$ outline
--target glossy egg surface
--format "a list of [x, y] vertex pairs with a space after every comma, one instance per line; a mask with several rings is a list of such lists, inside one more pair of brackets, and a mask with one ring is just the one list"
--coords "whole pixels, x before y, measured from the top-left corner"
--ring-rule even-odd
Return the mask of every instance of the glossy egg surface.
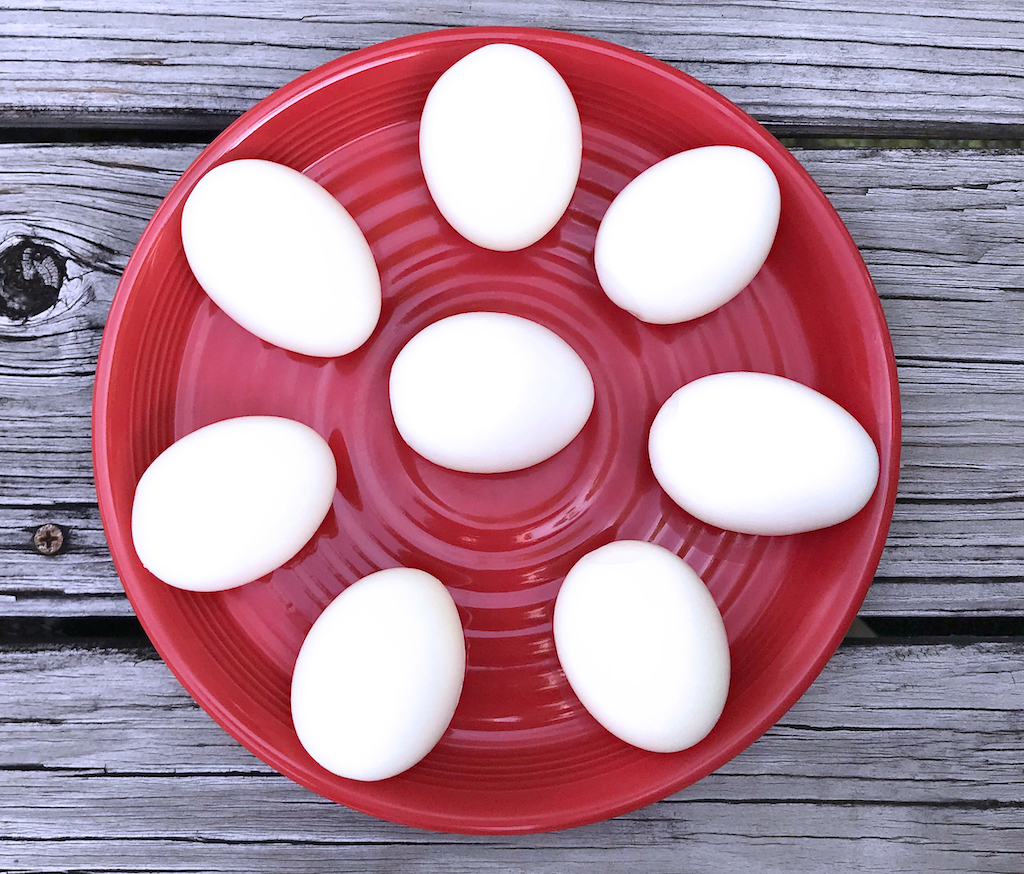
[[137, 485], [132, 512], [132, 536], [135, 549], [144, 566], [161, 580], [175, 587], [195, 591], [213, 591], [233, 588], [258, 579], [291, 559], [313, 536], [330, 510], [336, 487], [336, 463], [331, 449], [315, 430], [293, 420], [267, 416], [247, 416], [220, 421], [197, 430], [172, 444], [148, 467]]
[[677, 504], [701, 520], [724, 529], [752, 534], [775, 535], [793, 534], [828, 527], [848, 519], [862, 509], [875, 491], [879, 473], [878, 453], [871, 438], [853, 416], [829, 398], [800, 383], [770, 374], [737, 372], [708, 375], [681, 388], [662, 406], [652, 425], [649, 441], [649, 458], [657, 480]]
[[554, 635], [558, 657], [571, 686], [585, 707], [608, 731], [632, 745], [653, 752], [677, 752], [695, 745], [710, 732], [724, 709], [729, 687], [730, 657], [725, 628], [716, 603], [698, 575], [679, 557], [663, 547], [640, 541], [616, 541], [588, 553], [573, 566], [559, 591], [554, 612]]
[[503, 313], [477, 312], [454, 315], [432, 324], [413, 337], [399, 354], [391, 370], [389, 387], [391, 407], [398, 430], [408, 445], [430, 461], [453, 470], [477, 473], [496, 473], [523, 469], [550, 458], [575, 438], [586, 423], [594, 404], [594, 384], [586, 365], [569, 344], [552, 331], [527, 319]]
[[770, 167], [758, 156], [743, 148], [716, 145], [687, 150], [659, 162], [630, 182], [613, 200], [602, 220], [596, 241], [595, 264], [602, 287], [612, 301], [645, 322], [664, 324], [682, 322], [708, 314], [733, 298], [755, 277], [769, 255], [779, 223], [781, 202], [779, 185]]
[[377, 323], [382, 305], [379, 273], [364, 235], [345, 208], [316, 182], [289, 167], [266, 160], [244, 159], [217, 165], [198, 181], [183, 207], [181, 222], [182, 243], [190, 268], [204, 290], [237, 323], [265, 341], [294, 352], [317, 357], [341, 356], [355, 350], [369, 338]]
[[575, 190], [581, 166], [582, 136], [579, 114], [572, 93], [553, 66], [537, 54], [521, 46], [498, 43], [479, 48], [452, 65], [435, 83], [426, 101], [420, 126], [419, 147], [423, 170], [430, 193], [443, 216], [463, 237], [484, 248], [502, 251], [523, 249], [543, 237], [560, 220]]
[[300, 649], [292, 680], [291, 705], [295, 729], [305, 749], [322, 766], [336, 775], [364, 781], [382, 780], [405, 771], [425, 757], [449, 727], [461, 693], [465, 671], [465, 645], [457, 608], [440, 580], [416, 569], [395, 568], [374, 573], [350, 585], [328, 606], [312, 626]]

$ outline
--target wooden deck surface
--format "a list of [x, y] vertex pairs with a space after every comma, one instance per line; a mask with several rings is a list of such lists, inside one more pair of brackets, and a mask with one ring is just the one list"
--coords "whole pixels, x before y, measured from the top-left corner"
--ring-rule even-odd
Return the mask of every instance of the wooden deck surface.
[[[30, 240], [68, 259], [56, 304], [33, 318], [0, 320], [0, 872], [328, 872], [343, 871], [646, 872], [1024, 872], [1024, 4], [997, 0], [654, 2], [648, 0], [304, 4], [288, 0], [121, 3], [0, 2], [0, 253]], [[713, 775], [671, 798], [604, 823], [552, 834], [498, 838], [441, 835], [382, 822], [329, 803], [279, 776], [229, 738], [193, 703], [144, 639], [116, 577], [100, 523], [92, 475], [89, 419], [97, 349], [119, 274], [148, 219], [179, 174], [225, 124], [293, 77], [346, 52], [400, 35], [445, 27], [502, 24], [548, 27], [603, 38], [667, 61], [721, 91], [781, 137], [831, 199], [863, 253], [884, 305], [898, 362], [903, 414], [903, 464], [893, 527], [861, 614], [878, 635], [847, 640], [806, 695], [765, 737]], [[62, 526], [68, 542], [56, 557], [38, 554], [31, 536], [45, 522]]]

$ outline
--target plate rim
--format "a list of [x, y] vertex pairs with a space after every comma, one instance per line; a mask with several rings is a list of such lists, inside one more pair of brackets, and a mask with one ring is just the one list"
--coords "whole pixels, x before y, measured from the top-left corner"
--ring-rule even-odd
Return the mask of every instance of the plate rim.
[[[429, 50], [437, 44], [507, 41], [552, 42], [568, 48], [625, 60], [685, 84], [741, 120], [772, 151], [798, 168], [813, 195], [833, 218], [838, 241], [853, 253], [864, 286], [874, 292], [874, 330], [888, 369], [889, 431], [879, 435], [890, 450], [888, 467], [880, 472], [879, 484], [888, 488], [870, 550], [865, 551], [860, 585], [846, 594], [847, 606], [829, 637], [819, 639], [817, 658], [806, 662], [774, 704], [722, 749], [703, 776], [719, 768], [764, 734], [803, 694], [835, 652], [868, 592], [888, 535], [898, 489], [901, 447], [901, 410], [896, 360], [888, 327], [874, 283], [852, 236], [827, 197], [793, 155], [755, 119], [715, 90], [675, 67], [632, 49], [587, 36], [543, 28], [508, 26], [484, 26], [424, 31], [357, 49], [296, 77], [255, 104], [205, 147], [181, 174], [157, 208], [135, 246], [116, 289], [101, 340], [96, 369], [91, 420], [93, 465], [101, 520], [109, 542], [113, 523], [114, 494], [110, 481], [108, 459], [110, 449], [107, 410], [117, 337], [130, 295], [151, 244], [164, 229], [165, 219], [183, 200], [200, 175], [240, 143], [257, 127], [314, 91], [375, 66]], [[392, 809], [387, 815], [371, 805], [337, 801], [347, 807], [398, 823], [439, 832], [492, 835], [549, 832], [600, 821], [640, 808], [696, 782], [690, 779], [679, 786], [661, 782], [644, 791], [605, 805], [596, 814], [589, 804], [587, 815], [551, 816], [544, 822], [495, 822], [487, 818], [468, 824], [443, 813]], [[221, 707], [216, 698], [202, 693], [199, 680], [183, 674], [177, 665], [165, 658], [149, 619], [125, 577], [126, 557], [111, 543], [111, 552], [117, 573], [135, 613], [166, 664], [188, 693], [226, 732], [276, 770], [315, 792], [261, 737], [236, 723]]]

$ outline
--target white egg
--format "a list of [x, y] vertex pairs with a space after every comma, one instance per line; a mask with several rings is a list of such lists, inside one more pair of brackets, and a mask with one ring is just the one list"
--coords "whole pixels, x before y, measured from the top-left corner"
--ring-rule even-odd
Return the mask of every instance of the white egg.
[[383, 780], [411, 768], [433, 748], [450, 725], [462, 691], [466, 661], [463, 631], [457, 608], [441, 581], [422, 571], [396, 567], [372, 574], [347, 587], [315, 621], [300, 649], [292, 680], [291, 704], [294, 727], [304, 748], [324, 768], [343, 777], [364, 781]]
[[533, 244], [551, 230], [565, 212], [577, 184], [582, 158], [582, 138], [579, 114], [571, 92], [556, 70], [536, 53], [516, 45], [492, 44], [474, 51], [445, 71], [430, 91], [422, 115], [419, 136], [421, 162], [428, 189], [442, 215], [463, 237], [484, 248], [503, 251], [518, 250]]
[[309, 356], [327, 357], [345, 355], [362, 345], [373, 332], [381, 312], [381, 288], [378, 270], [365, 237], [345, 208], [316, 182], [291, 168], [268, 161], [247, 159], [221, 164], [204, 175], [190, 193], [182, 211], [181, 232], [185, 255], [196, 279], [218, 306], [242, 327], [269, 343]]
[[238, 587], [271, 572], [295, 556], [316, 532], [331, 507], [336, 487], [336, 463], [330, 447], [314, 430], [298, 422], [278, 417], [254, 416], [226, 420], [201, 428], [172, 444], [152, 462], [138, 482], [132, 510], [132, 538], [141, 563], [158, 578], [175, 587], [195, 591], [214, 591]]
[[745, 288], [763, 266], [774, 240], [780, 217], [780, 187], [771, 169], [758, 155], [733, 146], [709, 146], [679, 153], [652, 166], [627, 185], [613, 201], [602, 220], [596, 240], [595, 264], [601, 287], [612, 301], [645, 322], [660, 324], [676, 323], [703, 316], [724, 304]]
[[588, 368], [572, 347], [552, 331], [526, 319], [502, 313], [474, 312], [452, 316], [433, 323], [411, 339], [398, 355], [390, 374], [390, 400], [396, 426], [403, 440], [420, 455], [445, 468], [474, 473], [495, 473], [523, 469], [543, 461], [567, 446], [583, 428], [594, 405], [594, 386]]
[[675, 752], [695, 745], [711, 731], [724, 709], [730, 681], [730, 654], [724, 625], [715, 601], [698, 575], [679, 556], [660, 546], [638, 541], [617, 541], [588, 553], [573, 566], [559, 591], [554, 609], [554, 633], [557, 655], [571, 687], [589, 713], [612, 734], [637, 747], [654, 752]]
[[735, 372], [711, 375], [690, 383], [673, 394], [657, 414], [649, 435], [649, 456], [658, 483], [680, 507], [699, 519], [725, 529], [752, 534], [779, 535], [798, 533], [831, 526], [855, 515], [864, 507], [876, 488], [880, 463], [874, 442], [857, 420], [834, 401], [798, 382], [767, 374]]

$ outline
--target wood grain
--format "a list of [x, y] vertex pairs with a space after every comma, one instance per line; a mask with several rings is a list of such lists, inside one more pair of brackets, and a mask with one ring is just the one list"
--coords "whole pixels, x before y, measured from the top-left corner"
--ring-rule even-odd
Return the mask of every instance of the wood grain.
[[[0, 872], [424, 872], [542, 874], [585, 872], [1006, 872], [1024, 870], [1024, 639], [843, 645], [808, 692], [767, 734], [709, 778], [661, 802], [603, 823], [551, 834], [506, 838], [440, 835], [383, 822], [328, 802], [278, 775], [225, 734], [187, 695], [151, 648], [124, 637], [117, 648], [30, 645], [36, 633], [98, 633], [131, 625], [94, 619], [131, 614], [106, 547], [92, 482], [89, 415], [96, 354], [118, 278], [149, 216], [201, 145], [260, 99], [306, 70], [381, 40], [443, 27], [510, 24], [555, 28], [597, 37], [647, 53], [707, 82], [795, 144], [913, 140], [936, 149], [802, 149], [795, 153], [841, 211], [875, 278], [898, 356], [904, 415], [903, 469], [893, 526], [864, 615], [1024, 615], [1024, 157], [1024, 135], [1024, 6], [1002, 0], [858, 0], [658, 0], [437, 0], [300, 4], [295, 1], [28, 0], [0, 8], [0, 255], [20, 245], [48, 246], [68, 272], [56, 307], [26, 321], [0, 321], [0, 636], [0, 694]], [[68, 537], [64, 553], [44, 558], [32, 547], [32, 532], [45, 521], [62, 525]], [[992, 139], [1002, 151], [951, 151], [933, 138]]]
[[[1024, 154], [976, 151], [814, 150], [795, 153], [834, 202], [864, 255], [882, 298], [899, 364], [904, 423], [903, 470], [891, 533], [865, 613], [1024, 613], [1024, 392], [1024, 338], [1006, 326], [1024, 323]], [[4, 414], [0, 427], [0, 552], [7, 569], [0, 586], [0, 615], [99, 614], [129, 612], [104, 546], [91, 471], [89, 419], [94, 364], [104, 321], [120, 272], [147, 219], [175, 179], [197, 153], [199, 146], [48, 146], [0, 145], [0, 188], [5, 192], [0, 224], [0, 247], [24, 236], [44, 240], [69, 257], [69, 278], [57, 307], [24, 323], [0, 324], [0, 385]], [[71, 529], [67, 552], [52, 558], [36, 555], [29, 541], [37, 525], [52, 521]]]
[[327, 802], [271, 771], [233, 741], [193, 704], [164, 665], [149, 652], [69, 649], [0, 652], [0, 721], [5, 739], [0, 756], [0, 855], [9, 871], [60, 870], [61, 860], [74, 858], [79, 871], [274, 870], [284, 872], [344, 870], [513, 870], [555, 872], [597, 865], [600, 870], [741, 870], [815, 872], [823, 870], [1016, 872], [1024, 833], [1024, 781], [1019, 766], [1024, 746], [1024, 644], [978, 643], [958, 646], [847, 645], [841, 648], [809, 691], [765, 736], [713, 775], [665, 801], [607, 822], [558, 833], [514, 838], [459, 837], [425, 832], [376, 820]]
[[435, 3], [361, 0], [315, 11], [295, 0], [228, 0], [211, 7], [193, 0], [177, 3], [31, 0], [0, 12], [0, 126], [101, 126], [215, 130], [297, 75], [353, 50], [404, 35], [443, 28], [479, 25], [520, 25], [571, 31], [620, 44], [661, 59], [711, 85], [778, 132], [841, 135], [1023, 136], [1024, 130], [1024, 12], [1019, 5], [987, 0], [915, 0], [899, 4], [870, 0], [853, 5], [835, 0], [721, 2], [625, 0], [533, 0], [513, 5], [497, 0], [445, 0]]

